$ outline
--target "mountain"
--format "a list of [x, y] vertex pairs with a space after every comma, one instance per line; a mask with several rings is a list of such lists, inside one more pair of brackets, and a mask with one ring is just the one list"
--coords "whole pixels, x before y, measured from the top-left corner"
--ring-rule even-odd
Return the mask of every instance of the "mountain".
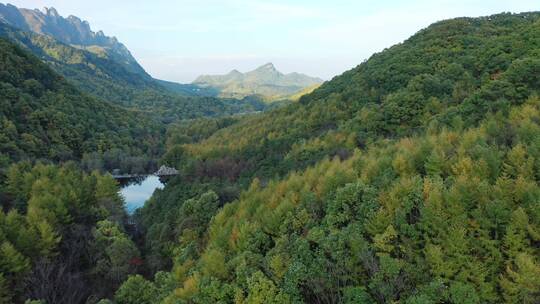
[[118, 105], [144, 111], [165, 122], [195, 117], [224, 115], [263, 110], [264, 104], [252, 98], [243, 100], [226, 100], [205, 96], [216, 95], [193, 85], [185, 85], [157, 80], [145, 75], [129, 71], [125, 66], [113, 59], [99, 56], [94, 53], [61, 42], [50, 36], [21, 30], [0, 22], [0, 36], [10, 39], [40, 58], [82, 91]]
[[62, 18], [54, 8], [47, 9], [43, 12], [38, 10], [20, 9], [12, 5], [0, 5], [0, 32], [0, 36], [10, 39], [40, 58], [82, 91], [121, 106], [143, 111], [166, 123], [182, 119], [188, 119], [206, 116], [217, 116], [251, 112], [262, 110], [267, 106], [256, 97], [233, 99], [214, 98], [218, 95], [215, 89], [202, 87], [191, 84], [182, 84], [155, 79], [150, 76], [137, 63], [126, 48], [114, 38], [108, 38], [100, 32], [93, 34], [88, 24], [73, 16]]
[[5, 37], [17, 43], [40, 58], [84, 91], [110, 101], [129, 106], [133, 93], [137, 93], [147, 88], [162, 89], [145, 76], [131, 72], [115, 60], [108, 58], [101, 57], [91, 52], [65, 44], [48, 35], [43, 35], [32, 32], [20, 30], [9, 25], [0, 23], [0, 36]]
[[6, 165], [2, 161], [13, 161], [43, 159], [55, 161], [80, 160], [85, 153], [100, 152], [115, 149], [121, 149], [132, 155], [142, 155], [155, 156], [155, 151], [159, 151], [162, 126], [141, 113], [125, 109], [97, 99], [81, 92], [33, 55], [7, 40], [0, 38], [0, 64], [2, 68], [0, 75], [0, 142], [0, 165]]
[[244, 73], [234, 70], [225, 75], [201, 75], [192, 83], [204, 88], [213, 88], [219, 91], [219, 96], [224, 97], [240, 98], [251, 95], [260, 95], [273, 100], [282, 98], [299, 92], [310, 86], [320, 84], [324, 81], [318, 78], [310, 77], [306, 75], [297, 73], [284, 74], [278, 71], [272, 63], [268, 63], [250, 72]]
[[[96, 61], [101, 61], [92, 73], [117, 80], [121, 80], [116, 88], [108, 87], [107, 91], [117, 91], [127, 86], [132, 90], [131, 86], [149, 86], [159, 90], [166, 88], [173, 92], [188, 96], [212, 96], [216, 94], [190, 84], [182, 84], [154, 79], [137, 63], [127, 48], [114, 37], [108, 37], [101, 31], [93, 32], [88, 22], [72, 15], [66, 18], [62, 17], [55, 8], [34, 9], [18, 8], [10, 4], [5, 5], [0, 3], [0, 22], [25, 32], [29, 32], [53, 38], [34, 47], [50, 48], [43, 50], [49, 55], [60, 61], [92, 67]], [[89, 85], [89, 91], [98, 92], [103, 90], [98, 89], [99, 85]], [[34, 42], [40, 36], [31, 36], [26, 34]], [[65, 46], [70, 46], [74, 49], [67, 51]], [[84, 77], [83, 82], [87, 82], [89, 77]], [[67, 59], [62, 56], [70, 55]], [[62, 44], [57, 47], [53, 44]], [[75, 74], [71, 70], [70, 75]], [[126, 93], [117, 93], [121, 95]]]
[[[401, 43], [374, 55], [366, 62], [323, 84], [310, 94], [301, 97], [299, 103], [261, 115], [248, 118], [219, 132], [201, 143], [189, 146], [189, 150], [202, 159], [207, 159], [206, 155], [214, 157], [227, 157], [240, 154], [258, 159], [265, 158], [269, 161], [287, 161], [289, 165], [304, 166], [326, 156], [336, 155], [346, 145], [350, 144], [364, 147], [375, 139], [411, 136], [430, 127], [430, 122], [448, 124], [459, 120], [466, 126], [472, 126], [488, 114], [504, 108], [512, 100], [523, 102], [526, 96], [520, 95], [523, 86], [530, 95], [537, 90], [535, 77], [531, 74], [530, 83], [513, 74], [520, 73], [533, 73], [535, 65], [534, 58], [540, 43], [533, 39], [539, 17], [538, 12], [520, 15], [496, 15], [490, 18], [460, 18], [434, 24]], [[265, 172], [269, 169], [263, 161], [251, 170], [261, 170], [256, 175], [273, 176], [275, 171]], [[528, 42], [514, 51], [501, 46], [516, 43], [521, 39]], [[324, 143], [338, 138], [341, 143]], [[287, 166], [278, 170], [286, 173], [290, 170]], [[522, 70], [530, 63], [529, 71]], [[251, 177], [254, 171], [248, 171], [247, 176]], [[491, 32], [498, 34], [492, 38]], [[519, 89], [504, 89], [514, 87]]]
[[[540, 293], [539, 229], [540, 225], [540, 58], [540, 12], [445, 20], [431, 25], [404, 41], [370, 57], [367, 61], [320, 86], [297, 103], [259, 115], [246, 116], [230, 124], [201, 122], [197, 125], [212, 125], [213, 134], [193, 137], [193, 126], [180, 126], [170, 130], [164, 163], [181, 169], [182, 173], [154, 195], [137, 214], [146, 232], [146, 253], [153, 270], [170, 269], [174, 287], [161, 293], [166, 302], [223, 303], [534, 303]], [[164, 287], [162, 273], [159, 279], [137, 283], [129, 279], [119, 291], [133, 290], [138, 286]]]
[[55, 8], [44, 8], [43, 10], [33, 9], [18, 8], [10, 4], [5, 5], [0, 3], [0, 20], [17, 28], [39, 34], [52, 36], [59, 41], [69, 45], [89, 51], [99, 56], [112, 59], [121, 65], [129, 71], [135, 73], [148, 77], [149, 76], [133, 57], [127, 48], [114, 37], [107, 37], [102, 31], [94, 32], [92, 31], [88, 22], [82, 20], [75, 16], [70, 16], [66, 18], [59, 15]]

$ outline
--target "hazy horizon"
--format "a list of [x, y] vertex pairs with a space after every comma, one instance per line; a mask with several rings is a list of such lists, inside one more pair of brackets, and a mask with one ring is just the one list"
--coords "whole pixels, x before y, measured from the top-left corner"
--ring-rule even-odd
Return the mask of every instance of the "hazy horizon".
[[225, 74], [234, 69], [245, 72], [269, 62], [284, 73], [297, 72], [327, 80], [357, 65], [374, 53], [400, 42], [432, 23], [445, 19], [464, 16], [482, 16], [505, 12], [535, 11], [540, 9], [540, 2], [527, 0], [514, 3], [506, 1], [397, 1], [393, 0], [374, 3], [346, 0], [332, 2], [303, 0], [292, 3], [283, 1], [212, 0], [200, 1], [109, 1], [97, 0], [92, 2], [77, 0], [14, 0], [6, 2], [24, 8], [55, 7], [62, 16], [74, 15], [89, 22], [93, 31], [102, 30], [106, 35], [117, 37], [130, 51], [148, 73], [157, 78], [176, 82], [189, 83], [201, 74]]

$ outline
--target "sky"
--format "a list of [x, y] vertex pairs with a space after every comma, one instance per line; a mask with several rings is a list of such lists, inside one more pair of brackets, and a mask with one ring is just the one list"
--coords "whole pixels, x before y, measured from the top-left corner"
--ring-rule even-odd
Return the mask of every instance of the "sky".
[[156, 78], [185, 83], [191, 82], [200, 74], [223, 74], [235, 69], [245, 72], [271, 61], [281, 72], [300, 72], [328, 80], [361, 63], [373, 54], [402, 41], [433, 22], [461, 16], [483, 16], [503, 12], [540, 11], [540, 0], [382, 0], [374, 1], [352, 0], [178, 0], [91, 0], [12, 0], [8, 2], [19, 7], [32, 8], [55, 7], [62, 16], [74, 15], [88, 21], [94, 31], [103, 30], [107, 36], [114, 36], [124, 43], [146, 71]]

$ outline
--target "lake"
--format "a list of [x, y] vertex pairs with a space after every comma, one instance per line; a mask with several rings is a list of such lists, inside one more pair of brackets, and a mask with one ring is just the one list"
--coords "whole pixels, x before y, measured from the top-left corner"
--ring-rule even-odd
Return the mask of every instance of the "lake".
[[139, 177], [122, 180], [119, 181], [121, 186], [121, 190], [120, 191], [125, 200], [127, 212], [131, 214], [138, 208], [142, 207], [146, 201], [150, 198], [153, 193], [155, 189], [159, 189], [163, 188], [163, 184], [157, 176], [153, 175]]

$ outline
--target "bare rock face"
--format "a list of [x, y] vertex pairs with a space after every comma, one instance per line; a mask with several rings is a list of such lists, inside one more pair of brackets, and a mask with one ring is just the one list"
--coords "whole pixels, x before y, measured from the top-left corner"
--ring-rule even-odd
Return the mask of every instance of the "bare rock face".
[[101, 31], [96, 32], [92, 31], [89, 23], [75, 16], [70, 16], [65, 18], [60, 15], [55, 8], [33, 9], [18, 8], [10, 4], [5, 5], [0, 2], [0, 21], [22, 30], [29, 31], [44, 35], [48, 35], [64, 43], [94, 52], [106, 53], [108, 57], [124, 65], [129, 71], [140, 74], [146, 75], [146, 73], [133, 57], [127, 48], [114, 37], [108, 37]]

